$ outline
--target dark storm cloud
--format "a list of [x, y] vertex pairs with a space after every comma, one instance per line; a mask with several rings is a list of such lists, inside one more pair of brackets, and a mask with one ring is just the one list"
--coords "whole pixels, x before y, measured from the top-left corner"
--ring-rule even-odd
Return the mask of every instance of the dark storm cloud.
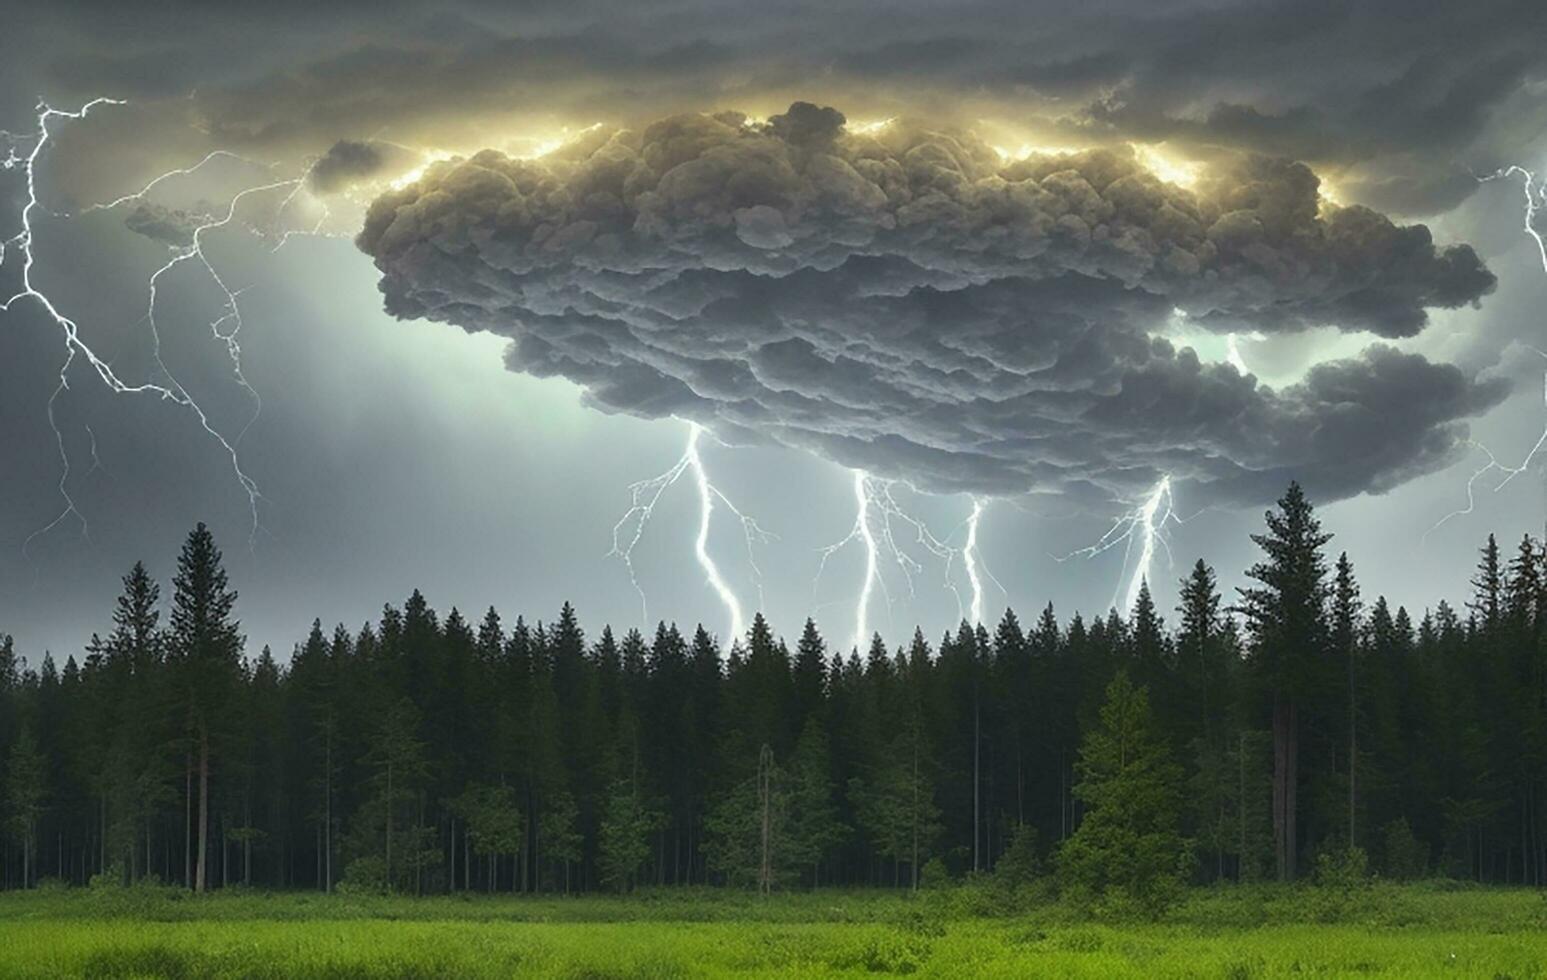
[[28, 97], [41, 85], [86, 96], [103, 92], [179, 104], [221, 145], [257, 152], [315, 154], [341, 138], [360, 140], [386, 129], [393, 140], [418, 143], [478, 131], [479, 122], [539, 117], [588, 125], [700, 108], [709, 100], [743, 106], [815, 91], [873, 117], [911, 108], [988, 115], [1077, 141], [1171, 141], [1200, 154], [1255, 152], [1306, 160], [1335, 173], [1344, 196], [1386, 211], [1425, 215], [1450, 208], [1476, 189], [1470, 173], [1491, 170], [1525, 148], [1547, 121], [1532, 86], [1547, 74], [1547, 6], [1531, 0], [1412, 4], [1404, 0], [1236, 2], [1100, 0], [1082, 4], [1029, 4], [1016, 0], [904, 0], [878, 16], [873, 6], [671, 0], [625, 5], [603, 0], [512, 5], [461, 0], [426, 10], [414, 3], [292, 5], [281, 18], [230, 5], [175, 11], [165, 5], [60, 3], [24, 13], [66, 53], [39, 62], [35, 50], [1, 50], [0, 78]]
[[378, 135], [419, 146], [456, 146], [507, 121], [584, 124], [704, 108], [705, 101], [763, 107], [820, 93], [872, 118], [917, 110], [997, 118], [1076, 142], [1169, 141], [1196, 153], [1265, 153], [1305, 160], [1336, 176], [1342, 197], [1399, 214], [1425, 215], [1448, 210], [1477, 190], [1472, 175], [1511, 162], [1547, 124], [1535, 86], [1547, 76], [1547, 6], [1532, 0], [1492, 0], [1464, 5], [1383, 0], [1279, 0], [1274, 3], [1106, 0], [1070, 5], [1003, 0], [898, 0], [877, 16], [875, 6], [670, 0], [624, 5], [606, 0], [510, 5], [463, 0], [426, 10], [415, 3], [295, 5], [281, 18], [218, 4], [180, 12], [163, 5], [63, 3], [20, 13], [58, 56], [0, 46], [1, 80], [15, 93], [115, 94], [164, 104], [225, 147], [264, 156], [311, 156], [340, 140]]
[[379, 141], [361, 141], [344, 139], [336, 142], [310, 166], [307, 172], [309, 188], [319, 193], [328, 194], [341, 190], [358, 181], [411, 169], [419, 155], [407, 148]]
[[186, 248], [192, 246], [196, 229], [202, 224], [210, 220], [208, 214], [196, 214], [147, 202], [140, 202], [124, 219], [125, 226], [136, 233], [173, 248]]
[[1424, 226], [1400, 226], [1367, 208], [1322, 206], [1315, 174], [1302, 164], [1251, 156], [1208, 172], [1194, 192], [1160, 181], [1126, 148], [1007, 161], [970, 132], [902, 120], [867, 134], [849, 133], [839, 112], [801, 103], [760, 125], [734, 113], [674, 115], [638, 131], [595, 132], [536, 162], [490, 152], [433, 166], [420, 181], [373, 203], [358, 244], [376, 259], [389, 312], [509, 335], [511, 369], [577, 381], [600, 408], [652, 417], [674, 415], [702, 422], [726, 438], [779, 443], [935, 490], [1009, 493], [1038, 490], [1126, 497], [1168, 472], [1205, 500], [1260, 503], [1294, 475], [1326, 498], [1384, 489], [1451, 462], [1467, 433], [1461, 420], [1498, 404], [1508, 387], [1377, 344], [1356, 358], [1320, 365], [1301, 382], [1276, 391], [1155, 336], [1180, 314], [1209, 330], [1285, 333], [1326, 325], [1398, 339], [1421, 331], [1429, 308], [1465, 306], [1493, 289], [1494, 279], [1468, 246], [1436, 247]]
[[379, 149], [370, 143], [352, 140], [340, 140], [312, 165], [308, 173], [309, 185], [319, 192], [328, 193], [356, 179], [376, 174], [383, 166], [383, 156]]
[[[1324, 0], [1218, 5], [1119, 3], [1045, 9], [994, 1], [964, 6], [918, 2], [880, 19], [838, 9], [794, 18], [783, 4], [738, 14], [740, 32], [712, 5], [677, 5], [679, 33], [642, 18], [614, 34], [603, 23], [556, 35], [471, 39], [429, 53], [384, 48], [347, 66], [367, 79], [415, 63], [418, 83], [406, 94], [391, 84], [347, 86], [341, 91], [374, 90], [434, 106], [472, 102], [475, 107], [514, 91], [535, 102], [583, 112], [647, 112], [698, 107], [703, 90], [725, 92], [731, 100], [760, 93], [808, 90], [814, 76], [835, 96], [877, 102], [879, 93], [895, 92], [903, 105], [932, 100], [947, 106], [960, 97], [1072, 136], [1170, 141], [1311, 160], [1345, 171], [1347, 194], [1378, 208], [1425, 214], [1450, 208], [1475, 189], [1470, 170], [1495, 167], [1545, 122], [1540, 108], [1510, 102], [1527, 82], [1543, 78], [1547, 6], [1533, 2], [1416, 5], [1392, 0], [1355, 4]], [[332, 72], [323, 72], [294, 100], [280, 100], [295, 118], [322, 118], [335, 103], [345, 112], [355, 95], [316, 100]], [[270, 81], [259, 81], [244, 100], [211, 102], [213, 118], [273, 110]]]

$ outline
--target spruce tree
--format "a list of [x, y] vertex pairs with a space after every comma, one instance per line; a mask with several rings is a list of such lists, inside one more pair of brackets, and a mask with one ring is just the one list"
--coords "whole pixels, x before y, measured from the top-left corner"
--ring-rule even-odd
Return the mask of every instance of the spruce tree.
[[1492, 632], [1500, 622], [1503, 608], [1504, 590], [1504, 579], [1499, 550], [1495, 536], [1490, 533], [1484, 546], [1481, 550], [1476, 572], [1471, 580], [1473, 595], [1466, 607], [1480, 618], [1480, 625], [1486, 632]]
[[1245, 573], [1258, 585], [1237, 589], [1254, 643], [1254, 654], [1271, 694], [1274, 759], [1273, 818], [1277, 870], [1280, 880], [1294, 879], [1299, 852], [1298, 811], [1300, 707], [1313, 688], [1325, 635], [1324, 609], [1328, 593], [1323, 547], [1332, 537], [1322, 531], [1312, 507], [1297, 482], [1291, 484], [1275, 510], [1265, 514], [1268, 531], [1251, 537], [1266, 556]]
[[848, 836], [847, 828], [841, 823], [836, 806], [829, 738], [820, 719], [812, 718], [805, 726], [797, 743], [789, 768], [790, 832], [792, 861], [810, 870], [812, 887], [820, 884], [821, 865], [831, 851]]
[[230, 588], [220, 553], [207, 526], [201, 522], [188, 536], [178, 560], [170, 620], [169, 645], [180, 676], [183, 705], [197, 773], [198, 793], [193, 890], [202, 893], [206, 888], [209, 851], [210, 813], [209, 790], [213, 741], [225, 733], [225, 714], [240, 681], [240, 660], [243, 638], [233, 614], [237, 593]]
[[661, 815], [650, 803], [635, 779], [620, 779], [612, 785], [607, 795], [598, 837], [598, 865], [600, 882], [606, 887], [619, 892], [632, 891], [638, 881], [640, 871], [650, 856], [650, 836], [660, 825]]
[[1189, 851], [1179, 831], [1179, 787], [1181, 774], [1164, 741], [1155, 730], [1146, 691], [1132, 685], [1125, 670], [1119, 672], [1108, 687], [1099, 727], [1087, 734], [1081, 748], [1075, 794], [1089, 810], [1072, 837], [1057, 852], [1061, 885], [1078, 901], [1093, 902], [1103, 908], [1120, 911], [1133, 907], [1156, 916], [1179, 896]]
[[792, 673], [794, 696], [794, 723], [796, 731], [802, 731], [810, 720], [818, 716], [825, 700], [827, 676], [827, 660], [826, 645], [813, 620], [808, 618], [798, 643]]
[[1358, 668], [1359, 635], [1361, 628], [1361, 607], [1359, 590], [1348, 555], [1345, 551], [1339, 557], [1335, 569], [1330, 620], [1330, 646], [1333, 656], [1342, 659], [1345, 663], [1347, 706], [1347, 846], [1357, 847], [1358, 768], [1359, 764], [1358, 722], [1360, 706]]

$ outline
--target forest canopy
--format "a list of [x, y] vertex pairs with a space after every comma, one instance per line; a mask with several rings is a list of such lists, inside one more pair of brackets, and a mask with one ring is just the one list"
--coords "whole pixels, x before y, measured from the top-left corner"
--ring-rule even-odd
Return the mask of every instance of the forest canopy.
[[832, 647], [809, 619], [791, 642], [760, 615], [727, 647], [702, 627], [587, 631], [568, 602], [551, 621], [438, 613], [418, 591], [358, 630], [315, 622], [287, 660], [246, 648], [218, 546], [202, 524], [185, 540], [168, 594], [139, 564], [125, 575], [109, 631], [60, 663], [46, 653], [35, 666], [0, 633], [0, 885], [158, 880], [201, 891], [230, 885], [409, 892], [630, 890], [640, 885], [718, 885], [767, 891], [839, 884], [900, 886], [975, 873], [1021, 882], [1048, 880], [1067, 895], [1157, 909], [1183, 884], [1293, 878], [1354, 860], [1391, 879], [1446, 875], [1483, 881], [1541, 884], [1547, 874], [1547, 824], [1538, 805], [1547, 758], [1547, 551], [1528, 535], [1508, 554], [1489, 536], [1463, 607], [1441, 603], [1417, 616], [1381, 597], [1362, 599], [1350, 557], [1337, 554], [1300, 487], [1292, 485], [1267, 517], [1247, 586], [1226, 597], [1202, 559], [1183, 577], [1176, 609], [1158, 610], [1146, 584], [1132, 609], [1061, 619], [1050, 604], [1026, 622], [1008, 608], [998, 622], [856, 651]]

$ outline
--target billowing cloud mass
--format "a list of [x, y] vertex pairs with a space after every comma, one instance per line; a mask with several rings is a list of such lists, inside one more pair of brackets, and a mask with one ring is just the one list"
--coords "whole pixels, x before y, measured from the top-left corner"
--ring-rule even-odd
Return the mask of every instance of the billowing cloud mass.
[[1472, 417], [1505, 397], [1506, 381], [1480, 380], [1377, 341], [1356, 358], [1319, 364], [1301, 382], [1274, 390], [1159, 336], [1179, 316], [1211, 331], [1293, 332], [1324, 325], [1394, 340], [1421, 332], [1429, 309], [1465, 306], [1491, 290], [1495, 280], [1468, 245], [1437, 247], [1424, 225], [1400, 226], [1364, 207], [1336, 207], [1318, 199], [1318, 178], [1303, 164], [1253, 156], [1215, 165], [1189, 190], [1160, 180], [1126, 147], [1009, 160], [969, 131], [906, 120], [851, 133], [841, 112], [801, 103], [761, 124], [734, 113], [675, 115], [639, 129], [592, 133], [541, 160], [515, 160], [493, 151], [433, 165], [419, 181], [375, 201], [357, 243], [377, 261], [389, 313], [510, 336], [510, 368], [575, 381], [600, 409], [699, 421], [727, 440], [783, 444], [934, 491], [1067, 493], [1093, 502], [1132, 497], [1167, 472], [1199, 502], [1264, 502], [1297, 477], [1323, 500], [1384, 489], [1453, 461]]

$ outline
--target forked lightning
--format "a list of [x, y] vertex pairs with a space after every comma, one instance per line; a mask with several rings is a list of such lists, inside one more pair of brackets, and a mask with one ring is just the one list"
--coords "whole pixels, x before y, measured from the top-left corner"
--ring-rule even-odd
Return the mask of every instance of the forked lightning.
[[689, 422], [687, 444], [683, 454], [671, 468], [657, 476], [629, 485], [630, 507], [613, 527], [611, 555], [622, 558], [641, 604], [641, 622], [649, 623], [647, 600], [632, 561], [633, 553], [663, 493], [691, 470], [699, 498], [699, 519], [693, 550], [708, 583], [726, 609], [732, 643], [745, 635], [746, 623], [742, 603], [709, 553], [708, 542], [712, 516], [717, 500], [740, 521], [748, 555], [748, 560], [762, 607], [761, 571], [756, 561], [756, 546], [774, 538], [755, 519], [744, 513], [710, 480], [699, 450], [699, 443], [706, 430], [697, 423]]
[[[90, 528], [70, 491], [71, 459], [55, 415], [56, 402], [69, 387], [69, 373], [78, 358], [84, 359], [100, 380], [114, 394], [151, 394], [190, 410], [200, 426], [228, 455], [234, 475], [247, 497], [251, 516], [250, 545], [260, 529], [259, 503], [262, 497], [255, 481], [244, 471], [238, 450], [242, 435], [229, 439], [211, 421], [205, 410], [169, 369], [161, 355], [161, 339], [156, 317], [156, 304], [163, 277], [179, 265], [195, 258], [224, 297], [221, 314], [209, 324], [213, 338], [225, 346], [235, 380], [254, 401], [254, 412], [242, 431], [243, 435], [261, 413], [261, 399], [243, 373], [239, 335], [243, 322], [238, 299], [241, 289], [231, 289], [204, 252], [204, 235], [232, 224], [242, 200], [252, 195], [284, 189], [292, 191], [280, 213], [300, 190], [307, 176], [267, 182], [241, 191], [231, 199], [223, 215], [209, 216], [193, 230], [189, 246], [174, 248], [171, 258], [150, 275], [145, 320], [149, 327], [156, 372], [152, 378], [137, 382], [125, 381], [81, 336], [78, 324], [62, 312], [53, 299], [38, 288], [32, 275], [38, 261], [33, 246], [38, 216], [65, 217], [43, 206], [38, 187], [38, 166], [53, 137], [52, 123], [81, 120], [98, 108], [125, 104], [120, 100], [97, 97], [71, 112], [39, 104], [35, 134], [0, 134], [7, 142], [7, 154], [0, 167], [23, 170], [26, 195], [17, 232], [0, 243], [0, 265], [6, 261], [10, 249], [20, 250], [21, 259], [20, 289], [0, 304], [1, 312], [26, 299], [38, 305], [61, 330], [66, 348], [57, 383], [46, 405], [62, 468], [57, 487], [63, 506], [54, 519], [27, 537], [23, 552], [38, 538], [74, 518], [85, 536]], [[83, 209], [80, 214], [108, 211], [145, 199], [158, 186], [174, 178], [190, 175], [219, 159], [254, 162], [219, 149], [192, 166], [174, 169], [155, 177], [138, 191]], [[98, 468], [95, 434], [91, 432], [93, 469]], [[24, 157], [16, 151], [30, 144]]]
[[[1164, 548], [1169, 556], [1170, 550], [1165, 531], [1170, 524], [1184, 522], [1175, 514], [1170, 475], [1165, 475], [1139, 505], [1123, 515], [1093, 544], [1057, 559], [1062, 562], [1075, 557], [1090, 558], [1122, 545], [1124, 550], [1123, 570], [1128, 571], [1136, 538], [1138, 542], [1138, 556], [1132, 565], [1123, 612], [1130, 612], [1137, 601], [1141, 590], [1150, 577], [1157, 546]], [[1122, 591], [1121, 578], [1110, 604], [1116, 608]]]

